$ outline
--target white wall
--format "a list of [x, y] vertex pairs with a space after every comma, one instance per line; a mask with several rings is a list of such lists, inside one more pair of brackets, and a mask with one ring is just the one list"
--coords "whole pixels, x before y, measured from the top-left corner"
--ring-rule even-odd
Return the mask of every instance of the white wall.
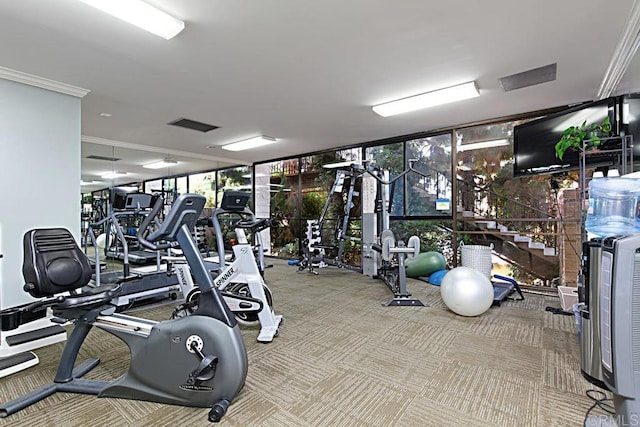
[[81, 123], [80, 98], [12, 81], [0, 79], [0, 253], [5, 256], [0, 261], [0, 309], [32, 301], [31, 297], [23, 291], [22, 262], [22, 237], [27, 230], [38, 227], [64, 227], [69, 229], [78, 240], [80, 236], [80, 213]]

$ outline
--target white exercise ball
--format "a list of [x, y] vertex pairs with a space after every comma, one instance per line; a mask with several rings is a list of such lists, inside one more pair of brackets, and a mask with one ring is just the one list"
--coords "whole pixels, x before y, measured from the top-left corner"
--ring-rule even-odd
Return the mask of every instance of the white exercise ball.
[[96, 239], [96, 243], [99, 248], [104, 249], [106, 241], [106, 235], [105, 233], [101, 233]]
[[494, 297], [494, 289], [490, 279], [476, 269], [461, 266], [450, 270], [444, 277], [440, 288], [442, 301], [452, 311], [463, 316], [476, 316], [480, 315], [486, 311], [492, 306]]

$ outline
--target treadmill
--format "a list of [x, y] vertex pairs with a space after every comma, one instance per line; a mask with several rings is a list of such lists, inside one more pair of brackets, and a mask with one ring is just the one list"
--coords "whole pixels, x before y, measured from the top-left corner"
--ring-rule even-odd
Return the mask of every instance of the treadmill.
[[[109, 216], [110, 220], [105, 223], [105, 231], [107, 238], [105, 245], [105, 256], [109, 259], [116, 259], [124, 262], [126, 256], [128, 256], [128, 262], [132, 264], [141, 265], [151, 264], [157, 261], [158, 257], [157, 253], [143, 249], [132, 249], [133, 247], [140, 248], [136, 236], [138, 227], [122, 227], [132, 219], [142, 218], [148, 214], [157, 197], [150, 194], [140, 193], [134, 188], [120, 187], [112, 188], [111, 195], [112, 212]], [[120, 227], [123, 231], [124, 242], [120, 239], [115, 239], [111, 242], [108, 240], [113, 233], [111, 227]]]
[[[494, 288], [494, 300], [492, 305], [496, 306], [500, 306], [503, 301], [508, 300], [520, 301], [524, 300], [524, 295], [517, 281], [512, 278], [500, 275], [493, 275], [493, 279], [492, 283]], [[514, 298], [509, 296], [515, 292], [517, 292], [518, 296]]]
[[179, 289], [177, 276], [171, 271], [161, 270], [161, 258], [159, 252], [141, 251], [134, 251], [133, 258], [143, 256], [157, 263], [155, 271], [135, 271], [130, 268], [130, 262], [132, 255], [128, 250], [129, 244], [118, 219], [132, 215], [146, 215], [154, 204], [159, 201], [157, 196], [144, 193], [138, 193], [136, 189], [121, 187], [112, 188], [112, 211], [107, 217], [96, 223], [89, 224], [88, 234], [95, 249], [95, 263], [100, 263], [100, 253], [98, 249], [96, 236], [93, 230], [102, 226], [106, 234], [105, 253], [110, 246], [109, 241], [110, 234], [115, 234], [115, 238], [121, 246], [121, 259], [123, 263], [123, 269], [118, 271], [102, 272], [96, 268], [91, 286], [98, 287], [120, 284], [123, 290], [113, 302], [118, 308], [130, 306], [134, 302], [151, 298], [163, 294], [173, 298]]

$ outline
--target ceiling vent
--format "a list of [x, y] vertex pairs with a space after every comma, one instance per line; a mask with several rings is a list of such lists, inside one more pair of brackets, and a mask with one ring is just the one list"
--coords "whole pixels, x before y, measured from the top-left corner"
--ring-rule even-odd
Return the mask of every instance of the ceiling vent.
[[87, 159], [100, 160], [113, 162], [121, 160], [120, 158], [109, 157], [105, 156], [94, 155], [93, 155], [86, 156]]
[[543, 83], [556, 80], [557, 63], [533, 69], [501, 78], [499, 80], [505, 92], [526, 87], [532, 86]]
[[176, 126], [194, 130], [199, 131], [205, 133], [220, 127], [196, 121], [184, 118], [182, 118], [168, 123], [168, 125]]

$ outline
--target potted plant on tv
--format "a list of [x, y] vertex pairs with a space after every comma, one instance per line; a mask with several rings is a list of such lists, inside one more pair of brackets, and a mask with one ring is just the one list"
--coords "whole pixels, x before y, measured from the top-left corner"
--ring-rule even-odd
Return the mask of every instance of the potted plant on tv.
[[556, 156], [562, 161], [566, 150], [573, 150], [581, 152], [588, 152], [596, 150], [603, 142], [601, 138], [606, 137], [611, 130], [610, 117], [606, 117], [602, 122], [589, 124], [585, 121], [579, 126], [571, 126], [564, 131], [560, 140], [555, 145]]

